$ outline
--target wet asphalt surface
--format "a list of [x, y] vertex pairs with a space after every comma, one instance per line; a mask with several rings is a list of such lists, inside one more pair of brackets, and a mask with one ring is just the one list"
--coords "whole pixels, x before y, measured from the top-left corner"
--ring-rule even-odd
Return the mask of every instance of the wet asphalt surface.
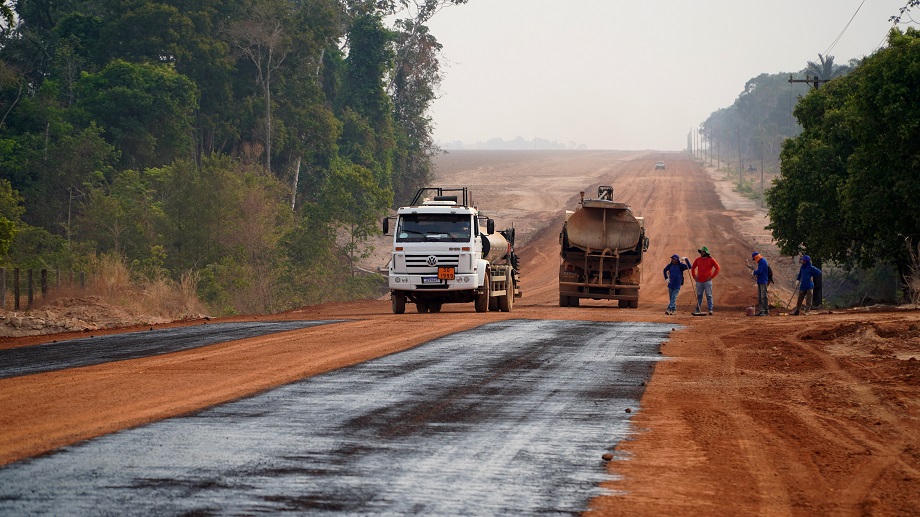
[[31, 346], [0, 350], [0, 379], [117, 361], [141, 358], [186, 350], [218, 343], [298, 329], [329, 323], [324, 321], [285, 321], [273, 322], [220, 323], [154, 330], [59, 341]]
[[376, 515], [552, 515], [581, 513], [610, 476], [601, 457], [624, 438], [641, 394], [672, 324], [510, 320], [447, 336], [403, 352], [314, 377], [198, 413], [108, 435], [0, 468], [0, 515], [229, 515], [269, 513]]

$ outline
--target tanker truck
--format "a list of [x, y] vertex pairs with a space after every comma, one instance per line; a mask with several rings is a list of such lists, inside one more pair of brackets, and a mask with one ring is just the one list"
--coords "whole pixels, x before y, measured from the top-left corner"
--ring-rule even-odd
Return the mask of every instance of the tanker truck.
[[477, 312], [496, 311], [511, 312], [515, 298], [521, 297], [518, 257], [514, 253], [515, 232], [513, 227], [495, 233], [494, 222], [472, 205], [468, 188], [425, 187], [419, 189], [410, 205], [399, 208], [394, 216], [383, 219], [382, 226], [384, 235], [393, 235], [393, 247], [387, 271], [393, 314], [404, 314], [407, 303], [414, 303], [419, 313], [440, 312], [444, 303], [473, 303]]
[[581, 298], [599, 299], [617, 300], [619, 307], [638, 308], [642, 256], [648, 248], [649, 241], [645, 234], [644, 219], [634, 215], [627, 204], [613, 201], [613, 186], [599, 186], [597, 199], [585, 199], [585, 193], [581, 191], [579, 205], [574, 212], [566, 210], [566, 216], [560, 236], [561, 252], [561, 263], [559, 273], [559, 307], [578, 307]]

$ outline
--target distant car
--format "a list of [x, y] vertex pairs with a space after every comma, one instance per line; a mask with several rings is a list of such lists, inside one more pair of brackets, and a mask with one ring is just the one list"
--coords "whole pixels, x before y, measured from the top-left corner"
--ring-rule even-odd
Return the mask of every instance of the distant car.
[[657, 161], [655, 165], [655, 170], [665, 170], [665, 163], [662, 161]]

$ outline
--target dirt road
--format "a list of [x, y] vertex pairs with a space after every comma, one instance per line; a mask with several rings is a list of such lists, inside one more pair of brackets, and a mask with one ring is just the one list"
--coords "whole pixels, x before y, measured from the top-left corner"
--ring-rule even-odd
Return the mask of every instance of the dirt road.
[[[744, 229], [757, 228], [758, 215], [722, 200], [710, 174], [681, 154], [594, 152], [466, 153], [444, 156], [438, 173], [443, 184], [471, 186], [477, 204], [502, 227], [514, 220], [522, 247], [524, 296], [510, 313], [476, 314], [469, 305], [445, 306], [443, 313], [391, 315], [389, 302], [382, 300], [310, 307], [279, 316], [283, 319], [347, 319], [348, 323], [303, 329], [276, 336], [246, 339], [167, 355], [0, 380], [0, 466], [88, 438], [203, 408], [311, 375], [398, 351], [449, 333], [508, 318], [670, 322], [688, 327], [672, 335], [633, 422], [635, 437], [620, 448], [618, 458], [607, 465], [623, 479], [608, 487], [616, 494], [597, 498], [592, 505], [601, 515], [703, 514], [913, 514], [920, 505], [920, 367], [920, 313], [914, 310], [842, 311], [799, 317], [747, 318], [743, 310], [756, 299], [748, 265], [752, 249], [772, 253], [763, 236]], [[578, 308], [558, 308], [558, 234], [564, 209], [572, 209], [579, 190], [592, 192], [598, 184], [613, 184], [616, 199], [627, 202], [645, 219], [651, 241], [638, 310], [617, 309], [609, 302], [587, 302]], [[691, 317], [692, 298], [687, 287], [679, 297], [677, 316], [665, 316], [666, 289], [660, 272], [673, 252], [693, 258], [698, 246], [707, 245], [724, 270], [715, 283], [715, 316]], [[67, 336], [2, 340], [0, 348], [17, 347]], [[667, 171], [654, 171], [655, 160], [666, 160]], [[787, 300], [788, 288], [777, 287], [779, 299]]]

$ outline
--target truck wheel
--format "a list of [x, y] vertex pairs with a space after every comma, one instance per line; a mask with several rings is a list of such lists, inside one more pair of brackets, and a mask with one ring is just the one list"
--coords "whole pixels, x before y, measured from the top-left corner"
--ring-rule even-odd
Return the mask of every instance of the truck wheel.
[[395, 293], [391, 295], [391, 300], [392, 312], [395, 314], [402, 314], [405, 312], [406, 304], [406, 297], [403, 295]]
[[489, 308], [490, 298], [490, 277], [488, 273], [486, 273], [482, 291], [477, 295], [474, 303], [476, 312], [487, 312]]
[[559, 306], [562, 307], [568, 307], [569, 305], [570, 298], [567, 296], [560, 294], [559, 299]]
[[416, 308], [418, 313], [424, 313], [428, 312], [429, 307], [429, 303], [420, 301], [416, 303]]
[[496, 297], [490, 297], [489, 304], [489, 311], [495, 312], [494, 311], [499, 311], [499, 305], [498, 298]]
[[628, 306], [630, 308], [638, 308], [639, 302], [638, 300], [630, 300]]
[[511, 312], [513, 305], [513, 300], [514, 296], [513, 292], [509, 289], [509, 291], [504, 295], [498, 298], [498, 303], [499, 309], [503, 312]]
[[629, 306], [629, 301], [627, 300], [618, 300], [618, 307], [621, 308], [628, 308]]
[[431, 313], [438, 313], [441, 311], [442, 307], [442, 303], [440, 302], [431, 302], [428, 308]]
[[569, 306], [574, 307], [579, 307], [580, 303], [580, 298], [576, 297], [570, 297], [569, 302]]

